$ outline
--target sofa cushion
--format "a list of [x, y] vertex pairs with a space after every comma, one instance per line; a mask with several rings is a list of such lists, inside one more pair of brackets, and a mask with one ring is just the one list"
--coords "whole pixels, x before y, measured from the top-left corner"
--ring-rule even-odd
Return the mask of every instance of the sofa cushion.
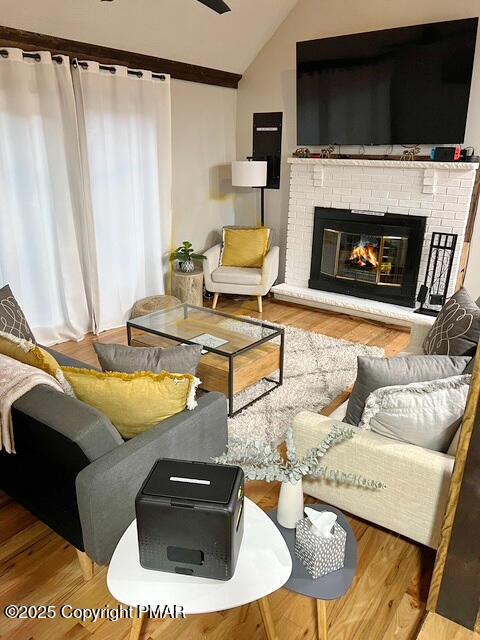
[[64, 392], [70, 395], [73, 395], [72, 389], [65, 379], [60, 366], [52, 354], [35, 343], [29, 341], [10, 334], [0, 333], [0, 354], [7, 356], [22, 363], [41, 370], [47, 373], [59, 382]]
[[471, 358], [462, 356], [422, 356], [414, 355], [404, 357], [390, 358], [375, 358], [363, 356], [358, 358], [358, 369], [357, 378], [347, 406], [347, 412], [343, 422], [357, 426], [360, 422], [363, 412], [365, 403], [369, 395], [377, 389], [395, 385], [403, 385], [415, 382], [424, 382], [441, 378], [446, 378], [464, 373], [464, 370]]
[[463, 287], [445, 303], [430, 330], [423, 344], [424, 352], [429, 355], [463, 355], [474, 356], [480, 339], [480, 308]]
[[95, 343], [94, 347], [103, 371], [115, 371], [129, 373], [134, 373], [138, 371], [149, 371], [155, 373], [166, 371], [171, 373], [195, 375], [201, 357], [202, 345], [180, 345], [172, 348], [150, 347], [133, 347], [116, 344]]
[[26, 318], [22, 310], [8, 285], [6, 285], [0, 289], [0, 331], [10, 334], [22, 339], [35, 343], [35, 338], [33, 333], [30, 328]]
[[221, 266], [257, 268], [262, 268], [264, 257], [268, 251], [270, 233], [270, 229], [263, 227], [253, 229], [244, 229], [224, 228], [223, 233], [223, 249], [221, 257]]
[[261, 269], [255, 268], [221, 266], [212, 272], [211, 277], [214, 282], [226, 284], [255, 286], [261, 284], [262, 273]]
[[192, 409], [196, 406], [195, 393], [199, 380], [190, 374], [181, 375], [166, 373], [156, 374], [148, 372], [142, 372], [130, 374], [115, 372], [102, 373], [97, 371], [64, 367], [64, 375], [73, 387], [77, 398], [106, 415], [124, 438], [132, 438], [187, 408]]
[[436, 451], [446, 452], [458, 428], [464, 412], [471, 378], [468, 374], [449, 378], [380, 388], [368, 396], [359, 427], [372, 430], [381, 435]]

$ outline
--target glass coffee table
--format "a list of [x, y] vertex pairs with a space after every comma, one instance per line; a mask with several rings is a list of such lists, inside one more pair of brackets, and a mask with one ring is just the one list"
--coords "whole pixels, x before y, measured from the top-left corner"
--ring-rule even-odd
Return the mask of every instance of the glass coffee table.
[[[201, 344], [204, 350], [196, 373], [202, 382], [201, 387], [206, 390], [223, 392], [228, 397], [229, 417], [234, 416], [278, 387], [283, 384], [284, 368], [284, 329], [259, 321], [231, 315], [215, 310], [185, 304], [182, 304], [127, 321], [128, 344], [135, 346], [155, 346], [170, 347], [176, 344]], [[234, 407], [234, 395], [263, 380], [268, 384], [266, 390], [261, 389], [256, 397], [237, 408]]]

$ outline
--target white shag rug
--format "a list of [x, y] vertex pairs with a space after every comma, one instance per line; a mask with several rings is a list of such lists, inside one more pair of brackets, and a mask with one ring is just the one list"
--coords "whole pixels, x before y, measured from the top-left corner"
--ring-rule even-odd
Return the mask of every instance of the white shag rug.
[[[233, 418], [229, 419], [229, 438], [279, 443], [283, 441], [286, 431], [291, 424], [295, 415], [303, 409], [318, 413], [343, 391], [354, 383], [357, 371], [357, 356], [383, 357], [385, 353], [383, 349], [337, 339], [291, 327], [285, 327], [285, 355], [284, 382], [282, 386], [275, 389]], [[235, 410], [273, 386], [269, 382], [263, 381], [235, 395], [234, 404]], [[277, 379], [278, 371], [270, 377]]]

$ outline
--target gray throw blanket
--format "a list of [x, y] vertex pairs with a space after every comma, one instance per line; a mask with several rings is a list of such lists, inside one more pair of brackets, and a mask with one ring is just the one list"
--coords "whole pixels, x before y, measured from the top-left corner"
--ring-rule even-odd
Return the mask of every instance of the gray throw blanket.
[[37, 368], [22, 363], [5, 355], [0, 354], [0, 451], [3, 447], [8, 453], [15, 453], [11, 414], [11, 408], [14, 402], [37, 385], [49, 385], [63, 393], [62, 385], [53, 377], [47, 373]]

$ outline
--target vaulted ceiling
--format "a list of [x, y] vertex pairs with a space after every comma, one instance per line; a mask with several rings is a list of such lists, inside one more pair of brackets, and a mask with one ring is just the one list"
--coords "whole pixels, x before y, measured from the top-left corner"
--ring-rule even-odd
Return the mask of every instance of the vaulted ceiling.
[[194, 0], [115, 0], [109, 3], [96, 0], [0, 0], [0, 25], [7, 26], [113, 47], [238, 73], [242, 74], [299, 0], [227, 0], [232, 12], [219, 15]]

